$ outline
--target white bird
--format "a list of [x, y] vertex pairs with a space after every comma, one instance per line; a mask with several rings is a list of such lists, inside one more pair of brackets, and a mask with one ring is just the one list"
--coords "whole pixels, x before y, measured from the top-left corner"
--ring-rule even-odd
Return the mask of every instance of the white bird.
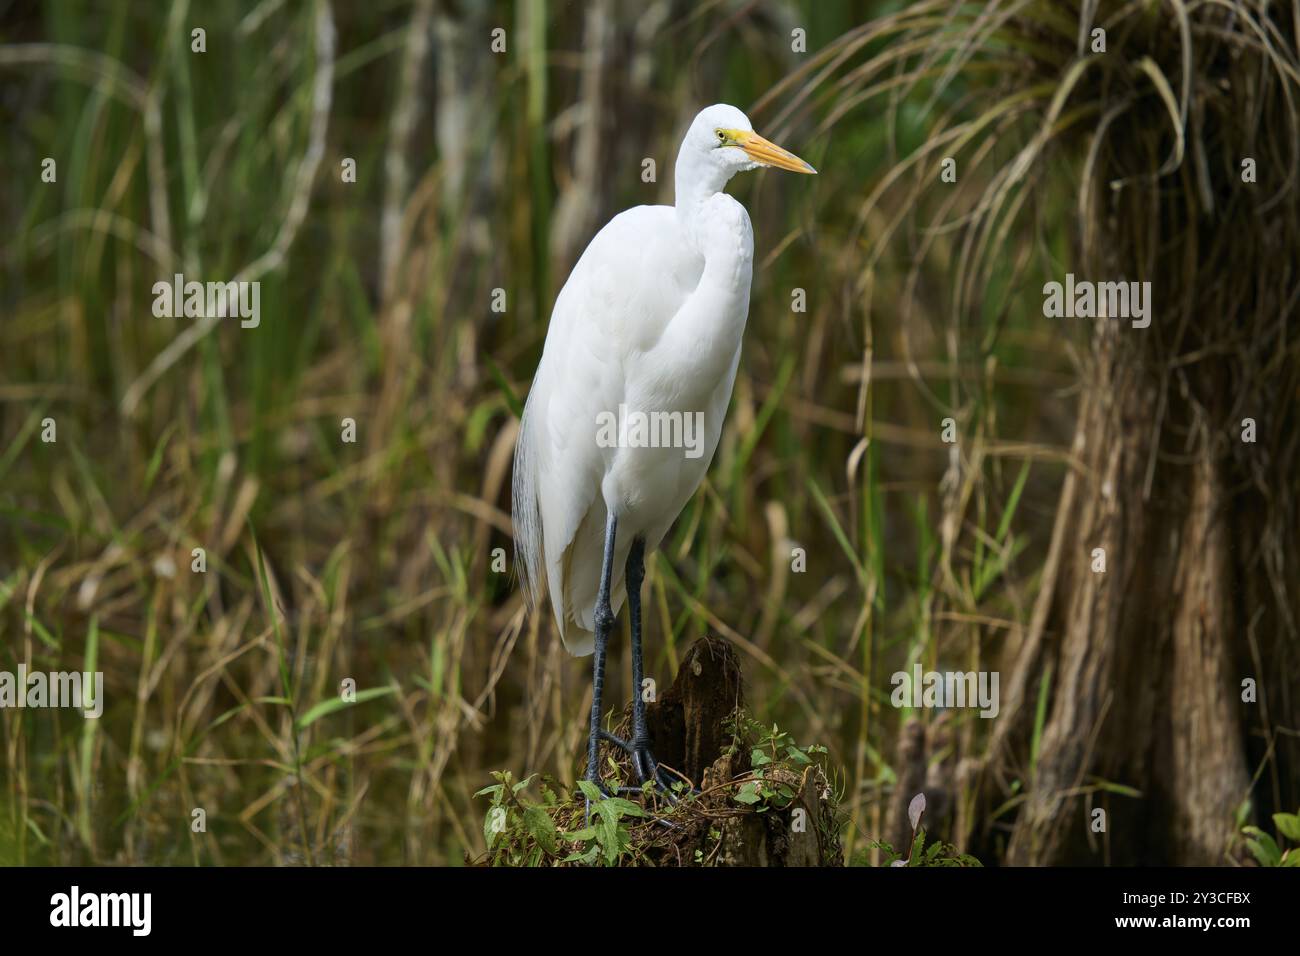
[[[722, 190], [735, 173], [764, 166], [815, 174], [810, 165], [755, 133], [743, 111], [720, 103], [698, 113], [684, 138], [675, 165], [675, 206], [637, 206], [616, 216], [592, 239], [558, 296], [517, 439], [513, 488], [513, 514], [518, 564], [529, 603], [535, 607], [546, 583], [563, 645], [576, 656], [595, 653], [587, 778], [598, 785], [597, 746], [602, 737], [629, 751], [642, 784], [652, 777], [667, 786], [650, 750], [642, 699], [640, 595], [645, 553], [655, 550], [702, 480], [715, 451], [733, 387], [749, 305], [754, 237], [746, 209]], [[600, 729], [606, 641], [625, 596], [632, 616], [633, 730], [630, 742]]]

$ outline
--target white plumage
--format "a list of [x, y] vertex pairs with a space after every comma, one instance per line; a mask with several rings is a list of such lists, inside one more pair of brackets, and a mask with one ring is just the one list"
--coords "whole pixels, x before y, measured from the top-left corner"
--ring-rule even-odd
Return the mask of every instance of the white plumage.
[[[754, 134], [747, 118], [736, 108], [720, 104], [701, 111], [685, 136], [675, 167], [676, 205], [636, 207], [617, 215], [597, 234], [580, 258], [556, 300], [541, 360], [530, 391], [517, 443], [513, 495], [516, 549], [529, 598], [536, 602], [545, 581], [564, 645], [577, 656], [592, 653], [607, 517], [612, 509], [618, 523], [610, 601], [615, 614], [625, 601], [624, 565], [634, 538], [643, 537], [647, 554], [655, 549], [700, 483], [715, 452], [735, 378], [748, 309], [753, 256], [753, 234], [747, 211], [721, 190], [735, 172], [765, 164], [811, 173], [809, 165]], [[620, 408], [649, 415], [656, 412], [703, 413], [698, 457], [679, 447], [605, 447], [597, 440], [601, 413], [618, 415]]]

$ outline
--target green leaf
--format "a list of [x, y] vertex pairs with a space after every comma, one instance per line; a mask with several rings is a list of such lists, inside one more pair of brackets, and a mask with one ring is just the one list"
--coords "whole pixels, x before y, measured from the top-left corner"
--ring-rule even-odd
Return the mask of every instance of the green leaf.
[[598, 819], [597, 826], [606, 825], [612, 823], [617, 825], [618, 817], [617, 810], [609, 804], [607, 800], [603, 799], [598, 802], [593, 804], [592, 809], [596, 812]]
[[49, 648], [56, 651], [59, 651], [59, 640], [55, 638], [43, 624], [31, 613], [25, 610], [23, 612], [26, 619], [39, 639]]
[[471, 454], [477, 453], [481, 446], [488, 426], [491, 421], [492, 417], [499, 407], [499, 403], [493, 398], [480, 403], [471, 411], [463, 428], [464, 444], [465, 450]]
[[635, 817], [644, 817], [649, 816], [642, 807], [623, 798], [611, 797], [604, 800], [603, 805], [613, 809], [615, 820], [624, 816]]
[[1237, 829], [1240, 829], [1246, 825], [1250, 818], [1252, 807], [1250, 797], [1246, 796], [1239, 805], [1236, 812], [1235, 821]]
[[800, 749], [794, 746], [789, 746], [787, 749], [787, 755], [790, 760], [799, 765], [806, 765], [812, 762], [810, 757]]
[[607, 865], [613, 865], [617, 860], [620, 850], [618, 837], [619, 833], [619, 827], [616, 818], [603, 817], [598, 827], [597, 841], [602, 845]]
[[[498, 836], [508, 828], [508, 817], [503, 817], [504, 808], [494, 807], [489, 810], [484, 819], [484, 835], [486, 844], [489, 851], [492, 849]], [[507, 826], [498, 829], [495, 825], [496, 821], [506, 819]]]
[[162, 433], [155, 447], [147, 466], [143, 484], [143, 491], [147, 493], [152, 486], [162, 462], [163, 454], [168, 442], [177, 426], [174, 421]]
[[[809, 477], [808, 486], [834, 537], [847, 558], [852, 569], [864, 590], [870, 593], [870, 584], [866, 570], [842, 526], [833, 508], [820, 487], [813, 479]], [[774, 726], [773, 731], [775, 736], [778, 729]]]
[[524, 410], [523, 404], [515, 394], [504, 374], [498, 365], [490, 357], [485, 355], [484, 359], [489, 369], [490, 374], [509, 408], [516, 418], [522, 419]]
[[322, 717], [351, 706], [394, 693], [397, 688], [390, 686], [363, 690], [356, 693], [355, 701], [347, 701], [340, 697], [331, 698], [320, 702], [315, 705], [299, 718], [297, 725], [299, 729], [304, 729]]
[[1026, 458], [1023, 462], [995, 535], [995, 541], [1002, 543], [1006, 538], [1029, 474], [1032, 459]]
[[1258, 840], [1248, 839], [1246, 842], [1248, 848], [1257, 861], [1263, 866], [1268, 867], [1280, 865], [1280, 857], [1275, 854], [1276, 846], [1271, 849]]
[[750, 781], [744, 784], [735, 795], [734, 799], [738, 802], [747, 806], [751, 806], [759, 802], [760, 798], [759, 787], [757, 782]]
[[909, 858], [912, 862], [908, 865], [918, 865], [923, 856], [923, 852], [926, 844], [926, 834], [923, 828], [917, 831], [915, 839]]
[[1283, 813], [1273, 814], [1273, 820], [1279, 833], [1293, 841], [1300, 842], [1300, 815]]
[[539, 846], [549, 854], [555, 855], [557, 851], [557, 829], [551, 817], [540, 806], [528, 806], [524, 812], [523, 819], [526, 830]]
[[589, 864], [595, 861], [600, 850], [599, 845], [593, 844], [590, 848], [583, 852], [572, 854], [564, 858], [563, 862], [580, 862], [585, 864]]
[[1262, 866], [1278, 866], [1281, 861], [1281, 851], [1272, 837], [1257, 827], [1251, 826], [1243, 828], [1243, 832], [1255, 839], [1247, 839], [1246, 843], [1251, 853]]

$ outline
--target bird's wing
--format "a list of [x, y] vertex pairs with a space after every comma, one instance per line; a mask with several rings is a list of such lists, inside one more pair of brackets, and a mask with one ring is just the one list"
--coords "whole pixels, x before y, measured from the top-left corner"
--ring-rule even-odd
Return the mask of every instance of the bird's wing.
[[[529, 395], [517, 445], [513, 493], [516, 548], [527, 589], [534, 603], [546, 580], [562, 638], [570, 651], [579, 655], [591, 652], [589, 583], [599, 579], [600, 565], [590, 566], [590, 549], [582, 549], [581, 568], [565, 556], [580, 528], [586, 537], [602, 538], [606, 511], [600, 492], [609, 453], [595, 443], [598, 413], [616, 413], [624, 397], [626, 358], [656, 341], [699, 278], [700, 264], [692, 260], [682, 240], [673, 208], [640, 206], [618, 215], [598, 233], [581, 257], [556, 300], [541, 361]], [[576, 590], [567, 586], [570, 577], [584, 581]], [[616, 588], [615, 609], [621, 602], [621, 589]]]

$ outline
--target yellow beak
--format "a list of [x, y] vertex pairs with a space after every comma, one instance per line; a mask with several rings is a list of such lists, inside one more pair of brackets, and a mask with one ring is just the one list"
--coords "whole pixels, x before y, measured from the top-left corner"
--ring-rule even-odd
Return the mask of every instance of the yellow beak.
[[752, 160], [764, 166], [774, 167], [803, 174], [816, 174], [816, 170], [808, 163], [787, 150], [771, 142], [754, 132], [737, 130], [734, 134], [735, 145], [739, 146]]

